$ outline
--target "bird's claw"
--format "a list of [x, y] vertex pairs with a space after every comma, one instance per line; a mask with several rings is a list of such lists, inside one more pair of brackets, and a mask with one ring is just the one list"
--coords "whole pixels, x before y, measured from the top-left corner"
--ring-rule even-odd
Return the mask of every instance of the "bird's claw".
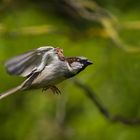
[[48, 88], [47, 89], [46, 87], [42, 89], [42, 92], [45, 92]]
[[57, 95], [61, 94], [61, 91], [55, 86], [48, 86], [50, 87], [46, 87], [42, 89], [42, 92], [46, 91], [48, 89], [52, 89], [50, 90], [54, 93], [52, 94], [57, 94]]
[[61, 91], [55, 86], [50, 86], [51, 91], [52, 89], [53, 94], [61, 94]]

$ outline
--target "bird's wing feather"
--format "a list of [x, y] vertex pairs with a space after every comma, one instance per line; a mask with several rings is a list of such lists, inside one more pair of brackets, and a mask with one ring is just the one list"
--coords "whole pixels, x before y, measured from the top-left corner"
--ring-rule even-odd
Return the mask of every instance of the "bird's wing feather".
[[28, 76], [32, 73], [35, 68], [39, 66], [42, 60], [44, 55], [46, 55], [46, 54], [49, 50], [53, 49], [53, 47], [49, 47], [45, 46], [47, 47], [41, 47], [35, 50], [30, 51], [26, 53], [20, 55], [10, 59], [11, 60], [6, 61], [5, 66], [7, 70], [7, 72], [13, 75], [18, 75], [23, 77], [27, 77]]

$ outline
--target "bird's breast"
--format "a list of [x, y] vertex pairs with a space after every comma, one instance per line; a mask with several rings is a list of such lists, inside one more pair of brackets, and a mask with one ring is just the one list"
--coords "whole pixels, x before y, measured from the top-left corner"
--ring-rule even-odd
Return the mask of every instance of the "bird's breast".
[[69, 71], [66, 64], [63, 62], [59, 62], [61, 63], [56, 63], [50, 64], [50, 65], [45, 67], [45, 68], [33, 82], [33, 86], [42, 87], [47, 87], [49, 85], [54, 85], [59, 83], [66, 79], [65, 73], [68, 73]]

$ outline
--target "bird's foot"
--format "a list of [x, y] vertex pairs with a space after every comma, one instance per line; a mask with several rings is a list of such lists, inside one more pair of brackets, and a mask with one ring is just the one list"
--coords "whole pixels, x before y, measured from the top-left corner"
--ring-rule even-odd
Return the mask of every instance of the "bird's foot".
[[54, 94], [61, 94], [61, 91], [55, 86], [49, 86], [49, 87], [53, 93]]
[[46, 92], [44, 91], [48, 90], [48, 87], [44, 87], [42, 90], [42, 92]]
[[61, 94], [61, 91], [55, 86], [50, 85], [49, 87], [44, 87], [42, 90], [42, 92], [47, 91], [45, 90], [52, 89], [50, 90], [54, 93], [52, 94]]

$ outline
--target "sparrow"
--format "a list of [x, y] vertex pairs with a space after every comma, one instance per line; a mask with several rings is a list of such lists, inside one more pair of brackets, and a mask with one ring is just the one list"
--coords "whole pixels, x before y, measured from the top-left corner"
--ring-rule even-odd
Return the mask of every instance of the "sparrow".
[[53, 93], [59, 94], [61, 93], [59, 89], [55, 86], [63, 81], [72, 77], [76, 75], [85, 69], [87, 66], [92, 64], [91, 60], [90, 62], [86, 57], [79, 56], [73, 57], [65, 57], [63, 53], [63, 49], [55, 47], [49, 46], [44, 46], [38, 48], [22, 54], [12, 58], [5, 62], [5, 67], [6, 69], [9, 74], [24, 77], [26, 78], [20, 85], [1, 94], [0, 95], [0, 99], [1, 99], [9, 95], [19, 91], [24, 91], [34, 89], [42, 89], [42, 91], [46, 91], [47, 89], [51, 89]]

